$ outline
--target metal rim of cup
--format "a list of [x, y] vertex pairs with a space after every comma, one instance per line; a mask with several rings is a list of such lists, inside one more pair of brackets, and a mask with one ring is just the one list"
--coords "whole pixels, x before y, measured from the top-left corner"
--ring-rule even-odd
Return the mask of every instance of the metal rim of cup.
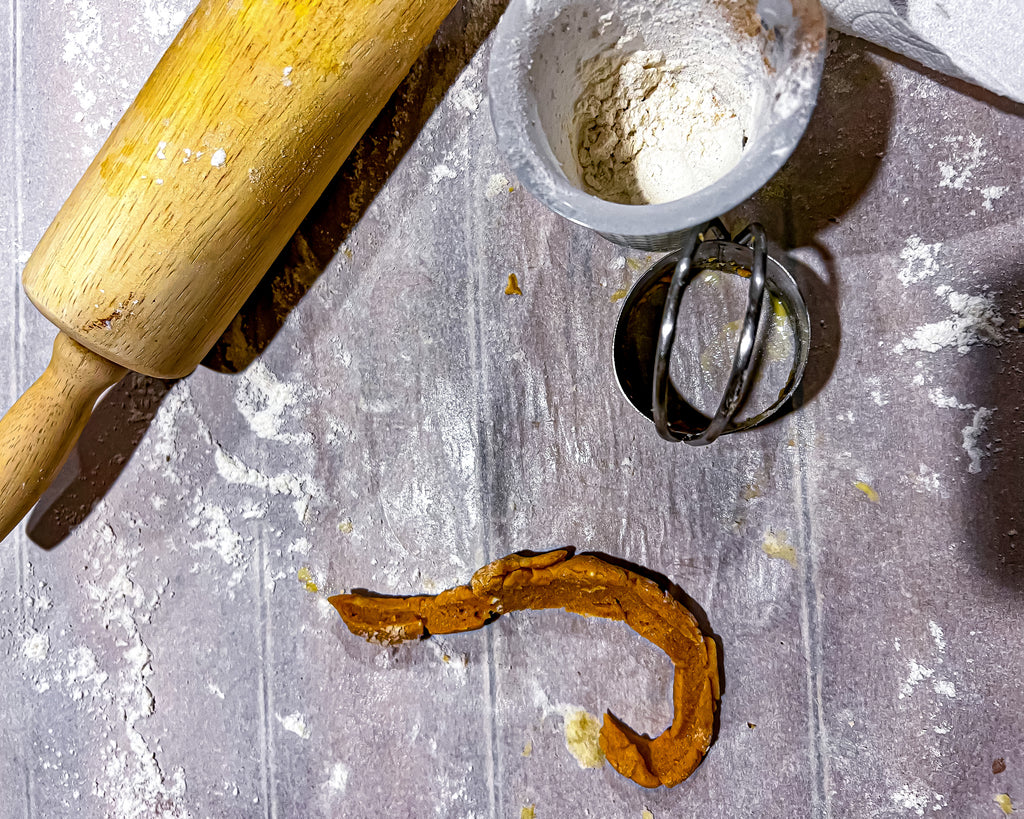
[[[620, 389], [631, 405], [654, 423], [663, 439], [698, 446], [710, 444], [721, 435], [755, 428], [782, 413], [792, 401], [802, 379], [810, 353], [810, 315], [797, 282], [787, 267], [769, 253], [763, 229], [753, 223], [733, 240], [717, 218], [700, 229], [692, 231], [684, 247], [660, 259], [637, 280], [624, 301], [616, 328], [613, 349], [614, 370]], [[726, 390], [713, 417], [709, 417], [687, 402], [670, 382], [669, 368], [675, 333], [675, 323], [685, 289], [699, 272], [711, 269], [750, 277], [746, 312]], [[747, 397], [757, 366], [755, 346], [768, 293], [780, 301], [793, 321], [794, 357], [786, 383], [773, 404], [757, 414], [738, 421], [733, 420]]]

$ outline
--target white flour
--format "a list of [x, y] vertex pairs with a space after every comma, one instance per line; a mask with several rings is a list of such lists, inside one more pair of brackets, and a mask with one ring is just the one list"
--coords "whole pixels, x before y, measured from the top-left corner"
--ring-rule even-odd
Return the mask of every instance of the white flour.
[[964, 427], [962, 431], [963, 440], [962, 447], [967, 454], [969, 460], [968, 471], [972, 474], [977, 474], [981, 472], [981, 459], [987, 452], [980, 444], [980, 438], [987, 429], [990, 420], [994, 414], [994, 410], [984, 407], [979, 407], [975, 413], [971, 425]]
[[266, 475], [251, 467], [218, 446], [214, 452], [215, 463], [220, 476], [229, 483], [250, 486], [273, 495], [289, 495], [295, 498], [294, 507], [300, 521], [304, 520], [311, 504], [315, 500], [321, 500], [324, 496], [323, 490], [311, 475], [301, 475], [287, 472], [273, 477]]
[[912, 350], [933, 353], [948, 347], [954, 348], [963, 356], [974, 346], [982, 344], [999, 345], [1003, 340], [1002, 327], [1005, 320], [997, 314], [994, 300], [988, 295], [973, 296], [954, 292], [947, 284], [936, 289], [936, 294], [947, 299], [953, 315], [948, 319], [920, 326], [915, 329], [912, 336], [904, 338], [893, 350], [899, 354]]
[[297, 386], [283, 382], [271, 371], [262, 360], [258, 359], [244, 372], [234, 398], [236, 407], [249, 424], [251, 430], [259, 437], [268, 440], [292, 443], [309, 443], [304, 438], [281, 430], [282, 425], [287, 424], [286, 416], [298, 400], [300, 392]]
[[938, 271], [938, 253], [943, 243], [924, 243], [919, 236], [913, 235], [908, 238], [905, 246], [899, 255], [904, 264], [897, 275], [901, 283], [906, 286], [918, 282], [935, 275]]
[[48, 636], [34, 631], [30, 636], [26, 638], [22, 646], [23, 654], [30, 660], [38, 662], [45, 659], [49, 650], [50, 641]]
[[606, 200], [635, 205], [672, 201], [711, 185], [738, 163], [747, 140], [748, 125], [719, 88], [715, 78], [723, 68], [712, 59], [705, 63], [669, 59], [659, 50], [628, 52], [616, 45], [581, 65], [583, 90], [575, 106], [574, 130], [577, 135], [577, 154], [585, 190]]
[[326, 789], [340, 793], [345, 793], [350, 775], [349, 769], [342, 762], [337, 762], [332, 766], [329, 778], [326, 783]]
[[288, 731], [303, 739], [309, 739], [311, 735], [305, 716], [298, 712], [286, 716], [276, 715], [278, 721], [286, 731]]
[[489, 179], [485, 191], [485, 195], [487, 199], [494, 199], [507, 192], [511, 192], [511, 182], [505, 174], [501, 173], [494, 173]]
[[983, 199], [983, 207], [989, 211], [993, 211], [993, 201], [999, 199], [1009, 190], [1009, 186], [991, 186], [980, 189]]

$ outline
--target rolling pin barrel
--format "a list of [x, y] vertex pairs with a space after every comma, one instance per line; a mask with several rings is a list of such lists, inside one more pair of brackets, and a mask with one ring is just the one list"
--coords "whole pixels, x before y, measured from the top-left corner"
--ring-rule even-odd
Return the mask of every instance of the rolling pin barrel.
[[[71, 341], [115, 367], [168, 379], [190, 374], [215, 343], [453, 7], [453, 0], [201, 0], [196, 8], [39, 243], [22, 274], [27, 296]], [[0, 538], [14, 525], [5, 509], [17, 507], [22, 515], [49, 482], [32, 480], [15, 498], [0, 484]], [[87, 389], [67, 404], [78, 415], [60, 420], [77, 436], [89, 411]], [[1, 441], [7, 471], [24, 453]]]

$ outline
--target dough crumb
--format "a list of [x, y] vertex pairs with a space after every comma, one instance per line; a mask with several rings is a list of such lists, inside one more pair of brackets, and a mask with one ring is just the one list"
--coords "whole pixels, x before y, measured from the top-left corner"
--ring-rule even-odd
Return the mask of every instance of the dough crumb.
[[788, 541], [787, 533], [769, 530], [765, 535], [762, 545], [762, 549], [769, 557], [784, 560], [789, 563], [793, 568], [797, 568], [797, 561], [796, 550]]
[[275, 715], [278, 721], [284, 729], [298, 736], [303, 739], [310, 739], [311, 733], [304, 716], [300, 713], [296, 712], [286, 716]]
[[857, 481], [853, 485], [865, 495], [870, 502], [875, 503], [879, 503], [880, 499], [879, 493], [867, 483], [863, 481]]
[[314, 580], [312, 572], [306, 567], [301, 567], [297, 573], [297, 579], [304, 584], [306, 591], [310, 593], [316, 593], [320, 590]]
[[603, 767], [605, 760], [605, 756], [600, 746], [599, 739], [601, 724], [597, 717], [582, 709], [573, 709], [565, 713], [564, 728], [566, 745], [583, 769]]

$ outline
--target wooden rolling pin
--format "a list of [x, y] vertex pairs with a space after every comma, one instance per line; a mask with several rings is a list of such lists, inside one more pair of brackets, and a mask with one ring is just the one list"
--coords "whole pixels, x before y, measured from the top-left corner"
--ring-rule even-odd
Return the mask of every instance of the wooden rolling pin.
[[161, 378], [180, 378], [196, 368], [273, 262], [454, 5], [455, 0], [202, 0], [41, 240], [22, 273], [28, 298], [60, 329], [49, 367], [0, 422], [0, 540], [28, 511], [63, 465], [100, 394], [130, 370]]

